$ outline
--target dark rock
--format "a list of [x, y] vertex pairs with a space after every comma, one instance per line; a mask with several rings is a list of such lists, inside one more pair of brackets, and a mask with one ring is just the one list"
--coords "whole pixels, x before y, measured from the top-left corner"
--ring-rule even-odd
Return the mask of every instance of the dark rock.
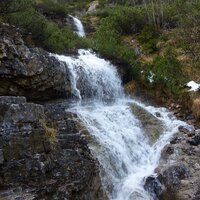
[[159, 177], [160, 181], [161, 179], [161, 183], [168, 187], [169, 187], [173, 190], [174, 187], [178, 186], [181, 182], [181, 180], [182, 180], [188, 177], [189, 176], [189, 172], [187, 168], [184, 164], [175, 164], [177, 165], [173, 165], [164, 170], [160, 176]]
[[[99, 175], [99, 168], [98, 163], [93, 157], [88, 147], [86, 139], [81, 134], [85, 129], [76, 115], [67, 111], [66, 103], [45, 105], [45, 107], [40, 105], [26, 102], [25, 98], [21, 97], [17, 99], [13, 97], [1, 97], [0, 108], [5, 112], [0, 113], [1, 117], [0, 144], [0, 198], [14, 199], [28, 197], [24, 199], [50, 199], [54, 200], [63, 199], [80, 200], [107, 199], [103, 191], [101, 181]], [[15, 188], [21, 188], [20, 190]]]
[[162, 169], [158, 176], [154, 177], [151, 176], [147, 178], [145, 184], [145, 188], [155, 200], [159, 199], [160, 200], [179, 200], [179, 198], [176, 192], [176, 191], [180, 189], [181, 181], [189, 176], [189, 172], [187, 168], [184, 164], [177, 164], [164, 168], [166, 169]]
[[4, 157], [2, 149], [0, 149], [0, 165], [4, 163]]
[[147, 176], [144, 187], [146, 191], [148, 191], [151, 196], [152, 196], [154, 200], [158, 200], [163, 190], [164, 189], [162, 184], [160, 183], [159, 179], [155, 176], [149, 176], [148, 178]]
[[188, 140], [188, 143], [192, 145], [196, 146], [200, 144], [200, 133], [199, 133], [195, 135], [192, 139]]
[[174, 137], [170, 140], [170, 144], [174, 144], [178, 143], [179, 137], [176, 136]]
[[180, 127], [178, 128], [180, 132], [183, 132], [185, 134], [189, 134], [190, 132], [188, 129], [182, 126], [178, 126]]
[[187, 134], [189, 136], [187, 137], [191, 137], [195, 136], [195, 132], [191, 132]]
[[163, 159], [165, 160], [168, 159], [170, 155], [172, 155], [174, 153], [174, 149], [172, 145], [168, 144], [170, 145], [165, 146], [161, 153], [162, 160]]
[[155, 113], [156, 117], [161, 117], [161, 114], [158, 112]]
[[22, 37], [18, 31], [8, 25], [4, 25], [0, 24], [0, 86], [0, 95], [5, 96], [26, 96], [28, 100], [41, 101], [48, 100], [54, 98], [66, 97], [70, 96], [71, 86], [70, 87], [69, 75], [68, 71], [65, 65], [57, 60], [47, 52], [41, 49], [33, 47], [28, 46], [23, 42]]
[[26, 98], [24, 97], [17, 97], [13, 96], [15, 97], [11, 96], [0, 96], [0, 105], [1, 103], [6, 104], [17, 104], [26, 103]]

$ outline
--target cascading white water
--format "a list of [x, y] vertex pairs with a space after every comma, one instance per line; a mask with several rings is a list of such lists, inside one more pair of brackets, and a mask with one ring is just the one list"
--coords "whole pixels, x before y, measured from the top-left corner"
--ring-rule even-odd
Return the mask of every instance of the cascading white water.
[[117, 71], [113, 65], [109, 62], [97, 57], [95, 54], [87, 50], [80, 49], [78, 52], [79, 53], [78, 57], [70, 57], [59, 55], [54, 56], [61, 61], [65, 62], [70, 70], [71, 76], [72, 91], [78, 99], [92, 99], [97, 101], [115, 99], [120, 96], [123, 97], [123, 90], [121, 86], [121, 81], [118, 76]]
[[79, 35], [77, 36], [84, 37], [85, 36], [85, 32], [84, 27], [81, 21], [77, 18], [71, 15], [68, 15], [73, 19], [74, 23], [74, 24], [77, 30], [76, 33]]
[[[70, 111], [77, 113], [90, 133], [94, 142], [91, 146], [92, 152], [98, 159], [101, 165], [101, 175], [104, 186], [110, 200], [151, 200], [152, 198], [143, 188], [144, 178], [152, 174], [157, 166], [160, 158], [161, 151], [174, 133], [178, 130], [178, 126], [185, 124], [169, 115], [169, 113], [166, 109], [147, 106], [135, 100], [125, 97], [121, 83], [115, 67], [111, 63], [100, 58], [92, 52], [85, 50], [79, 50], [79, 55], [76, 57], [71, 57], [54, 55], [57, 59], [66, 63], [71, 73], [71, 78], [72, 90], [79, 100], [84, 100], [84, 104], [77, 104], [70, 109]], [[155, 116], [156, 111], [161, 114], [159, 118], [163, 125], [164, 131], [163, 133], [154, 145], [150, 145], [147, 137], [141, 127], [141, 122], [131, 112], [130, 104], [136, 104]]]

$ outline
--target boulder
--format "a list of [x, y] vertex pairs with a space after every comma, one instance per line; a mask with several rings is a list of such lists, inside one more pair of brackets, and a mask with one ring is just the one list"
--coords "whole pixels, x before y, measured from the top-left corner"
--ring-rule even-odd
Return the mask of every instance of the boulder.
[[193, 138], [188, 141], [191, 145], [197, 146], [200, 145], [200, 133], [197, 133]]
[[131, 104], [130, 106], [135, 117], [140, 121], [142, 128], [145, 132], [148, 137], [151, 144], [153, 144], [159, 137], [163, 131], [162, 122], [156, 117], [143, 108], [138, 105], [134, 104]]
[[92, 14], [96, 12], [97, 10], [98, 5], [99, 7], [99, 2], [97, 1], [92, 1], [89, 5], [89, 7], [87, 11], [88, 14]]

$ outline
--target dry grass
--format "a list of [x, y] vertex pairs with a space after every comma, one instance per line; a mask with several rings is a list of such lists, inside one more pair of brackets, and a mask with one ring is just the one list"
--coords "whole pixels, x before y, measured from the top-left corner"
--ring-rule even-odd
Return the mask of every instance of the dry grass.
[[129, 94], [134, 94], [136, 91], [138, 87], [137, 83], [135, 83], [137, 82], [133, 80], [129, 82], [124, 86], [126, 87], [124, 87], [126, 92]]
[[36, 4], [42, 4], [43, 2], [43, 0], [35, 0]]
[[57, 130], [54, 128], [47, 126], [47, 125], [44, 119], [41, 119], [40, 122], [45, 131], [45, 135], [47, 139], [51, 144], [55, 144], [57, 141]]
[[198, 98], [194, 100], [193, 103], [192, 107], [192, 111], [195, 117], [199, 122], [200, 120], [200, 98]]

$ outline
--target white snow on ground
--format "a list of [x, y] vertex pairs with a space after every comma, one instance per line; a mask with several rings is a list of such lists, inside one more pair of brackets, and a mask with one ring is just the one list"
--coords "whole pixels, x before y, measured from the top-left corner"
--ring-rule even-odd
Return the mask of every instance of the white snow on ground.
[[153, 83], [154, 81], [155, 74], [151, 71], [150, 72], [149, 76], [148, 74], [148, 79], [150, 83]]
[[191, 81], [187, 83], [187, 86], [190, 87], [189, 91], [198, 91], [200, 88], [200, 84], [197, 83], [193, 81]]

